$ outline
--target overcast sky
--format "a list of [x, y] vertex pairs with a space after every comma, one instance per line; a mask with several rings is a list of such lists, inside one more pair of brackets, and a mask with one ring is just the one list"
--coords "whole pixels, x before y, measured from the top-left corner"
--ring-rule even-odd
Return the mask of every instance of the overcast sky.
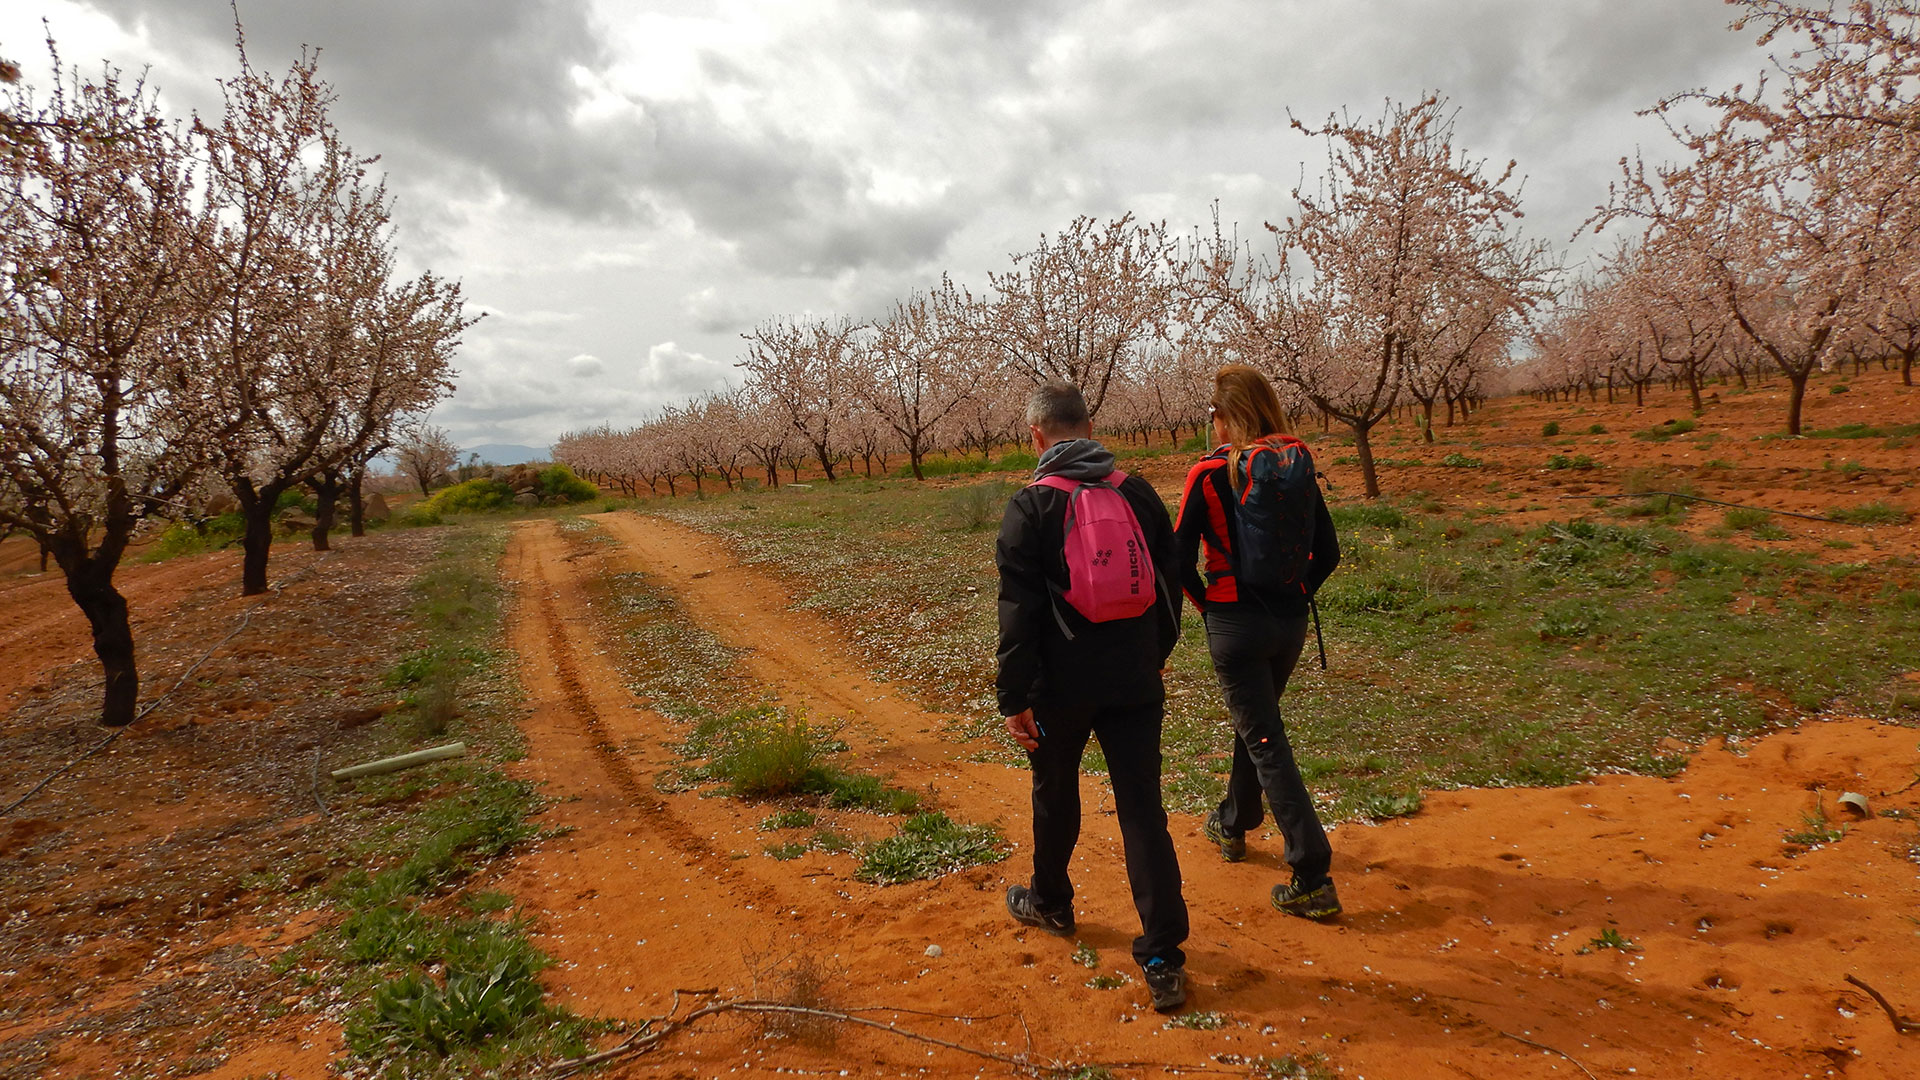
[[[1763, 58], [1720, 0], [1121, 0], [1101, 3], [995, 0], [566, 3], [559, 0], [242, 0], [251, 56], [258, 67], [285, 67], [306, 43], [320, 47], [343, 133], [359, 151], [380, 154], [397, 198], [398, 242], [406, 265], [458, 278], [487, 318], [465, 338], [457, 394], [435, 414], [460, 442], [546, 444], [568, 428], [639, 422], [655, 407], [734, 380], [741, 332], [774, 315], [841, 312], [869, 318], [946, 270], [970, 286], [1081, 213], [1105, 217], [1128, 211], [1184, 231], [1207, 221], [1214, 200], [1243, 233], [1287, 215], [1293, 186], [1324, 169], [1324, 146], [1288, 129], [1288, 112], [1312, 123], [1343, 107], [1364, 118], [1435, 89], [1459, 107], [1458, 143], [1499, 170], [1512, 157], [1526, 176], [1527, 230], [1562, 246], [1605, 193], [1622, 154], [1668, 152], [1660, 127], [1634, 113], [1673, 91], [1750, 80]], [[43, 16], [69, 62], [146, 67], [175, 111], [216, 107], [215, 77], [234, 68], [228, 0], [13, 0], [0, 6], [0, 51], [44, 82]]]

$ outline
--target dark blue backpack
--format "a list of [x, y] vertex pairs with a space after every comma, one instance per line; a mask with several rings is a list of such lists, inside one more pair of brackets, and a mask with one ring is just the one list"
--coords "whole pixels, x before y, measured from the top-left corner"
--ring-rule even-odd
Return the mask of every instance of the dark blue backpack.
[[1269, 593], [1291, 592], [1306, 593], [1316, 520], [1315, 501], [1319, 496], [1314, 465], [1306, 444], [1294, 436], [1274, 435], [1257, 440], [1241, 454], [1234, 480], [1238, 493], [1232, 549], [1236, 576], [1241, 587]]

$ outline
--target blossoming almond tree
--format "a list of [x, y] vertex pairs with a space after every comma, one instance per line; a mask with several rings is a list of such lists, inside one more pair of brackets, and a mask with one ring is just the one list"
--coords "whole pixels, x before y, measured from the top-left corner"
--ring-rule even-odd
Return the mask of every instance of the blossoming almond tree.
[[0, 90], [0, 115], [7, 117], [7, 153], [0, 153], [0, 526], [30, 534], [59, 565], [71, 596], [87, 618], [105, 677], [101, 722], [120, 727], [134, 720], [139, 680], [126, 600], [112, 584], [116, 568], [141, 521], [166, 515], [206, 465], [199, 430], [206, 421], [207, 380], [187, 347], [206, 317], [188, 288], [202, 270], [210, 229], [195, 205], [190, 148], [181, 131], [162, 117], [148, 88], [109, 68], [90, 80], [63, 69], [53, 55], [55, 88], [44, 105], [17, 81]]
[[1035, 384], [1057, 379], [1080, 387], [1096, 419], [1116, 373], [1136, 350], [1165, 335], [1176, 306], [1179, 271], [1176, 246], [1169, 240], [1164, 223], [1139, 224], [1128, 213], [1103, 225], [1088, 216], [1079, 217], [1056, 237], [1044, 237], [1034, 250], [1014, 255], [1014, 269], [989, 275], [995, 297], [971, 302], [973, 333], [1000, 353], [1005, 366]]
[[1511, 228], [1521, 214], [1516, 194], [1508, 189], [1515, 165], [1493, 178], [1453, 143], [1453, 112], [1437, 94], [1411, 106], [1389, 102], [1380, 119], [1367, 125], [1335, 116], [1319, 129], [1295, 122], [1298, 131], [1328, 140], [1329, 170], [1318, 193], [1295, 189], [1299, 212], [1282, 226], [1268, 225], [1277, 240], [1274, 258], [1260, 263], [1216, 230], [1194, 265], [1190, 288], [1198, 307], [1225, 345], [1289, 384], [1314, 408], [1347, 426], [1354, 436], [1367, 497], [1380, 495], [1369, 435], [1401, 400], [1407, 374], [1465, 307], [1486, 306], [1512, 317], [1535, 301], [1548, 273], [1539, 249], [1520, 243]]
[[843, 453], [840, 428], [855, 397], [854, 358], [860, 327], [845, 317], [834, 318], [773, 320], [744, 335], [749, 351], [739, 364], [772, 400], [777, 402], [795, 433], [812, 452], [827, 481], [835, 480], [835, 465]]
[[873, 339], [863, 353], [868, 361], [861, 375], [859, 397], [898, 437], [916, 479], [924, 479], [922, 460], [936, 448], [936, 434], [980, 388], [992, 364], [992, 356], [967, 333], [965, 304], [950, 280], [944, 280], [938, 293], [917, 293], [897, 304], [891, 316], [877, 325]]

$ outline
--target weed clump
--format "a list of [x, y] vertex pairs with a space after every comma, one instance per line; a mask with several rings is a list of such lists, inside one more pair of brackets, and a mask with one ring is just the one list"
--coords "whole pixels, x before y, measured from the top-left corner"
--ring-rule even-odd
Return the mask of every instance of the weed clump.
[[888, 885], [939, 877], [968, 867], [998, 862], [1006, 857], [1004, 837], [991, 825], [962, 826], [938, 812], [927, 812], [908, 819], [897, 834], [869, 846], [855, 874], [857, 879], [871, 884]]
[[1632, 437], [1637, 440], [1643, 441], [1664, 442], [1677, 436], [1694, 431], [1698, 425], [1691, 419], [1677, 418], [1668, 420], [1652, 428], [1634, 433]]
[[998, 482], [989, 482], [952, 490], [946, 495], [946, 516], [954, 529], [966, 531], [978, 531], [998, 523], [1010, 491], [1009, 486]]
[[919, 808], [921, 798], [913, 792], [889, 786], [878, 776], [847, 772], [825, 763], [828, 754], [845, 749], [834, 729], [821, 729], [803, 717], [790, 717], [781, 709], [762, 705], [714, 718], [699, 725], [683, 750], [693, 756], [706, 756], [706, 763], [685, 772], [691, 781], [718, 781], [726, 784], [730, 795], [748, 799], [767, 799], [791, 796], [820, 796], [829, 807], [857, 809], [886, 814], [911, 813]]
[[1363, 526], [1397, 530], [1407, 525], [1408, 519], [1402, 511], [1393, 506], [1376, 503], [1359, 503], [1328, 508], [1336, 529], [1343, 531]]

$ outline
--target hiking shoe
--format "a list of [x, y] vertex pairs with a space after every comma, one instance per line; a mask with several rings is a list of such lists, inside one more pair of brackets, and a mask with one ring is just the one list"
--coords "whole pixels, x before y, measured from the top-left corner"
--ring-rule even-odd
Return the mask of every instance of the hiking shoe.
[[1057, 913], [1047, 913], [1039, 910], [1033, 892], [1025, 886], [1014, 885], [1007, 890], [1005, 902], [1008, 912], [1018, 922], [1024, 925], [1036, 927], [1056, 936], [1067, 937], [1075, 933], [1075, 925], [1071, 909]]
[[1156, 957], [1143, 966], [1143, 978], [1149, 992], [1153, 1009], [1161, 1013], [1170, 1013], [1179, 1009], [1187, 1003], [1186, 978], [1184, 968]]
[[1217, 845], [1224, 861], [1231, 863], [1243, 861], [1246, 855], [1246, 844], [1244, 835], [1234, 835], [1227, 832], [1221, 817], [1220, 812], [1216, 809], [1207, 816], [1204, 826], [1204, 835]]
[[1270, 893], [1272, 905], [1281, 912], [1315, 920], [1330, 918], [1339, 914], [1342, 910], [1332, 879], [1326, 879], [1318, 885], [1308, 888], [1302, 886], [1296, 881], [1275, 886]]

